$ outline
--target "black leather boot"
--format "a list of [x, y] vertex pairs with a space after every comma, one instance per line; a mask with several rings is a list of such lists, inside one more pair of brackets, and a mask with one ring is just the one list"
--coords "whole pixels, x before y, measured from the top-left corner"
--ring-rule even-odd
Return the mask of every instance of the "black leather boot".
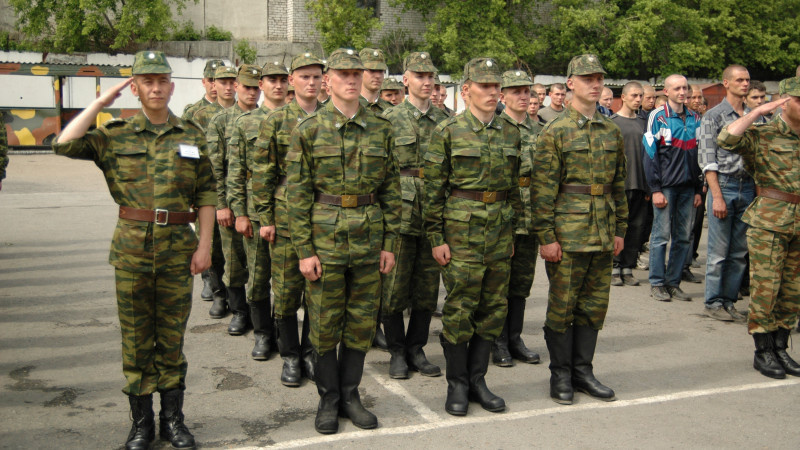
[[402, 312], [383, 317], [382, 321], [389, 352], [391, 356], [390, 359], [389, 376], [394, 379], [408, 379], [408, 366], [406, 360], [405, 333], [405, 325]]
[[755, 347], [754, 361], [753, 365], [755, 369], [765, 376], [777, 379], [783, 379], [787, 376], [785, 370], [775, 354], [773, 345], [773, 338], [771, 333], [754, 333], [753, 336]]
[[339, 366], [335, 350], [331, 350], [323, 355], [319, 355], [316, 351], [312, 352], [315, 367], [319, 369], [316, 375], [316, 384], [320, 399], [315, 420], [315, 428], [317, 432], [324, 434], [332, 434], [338, 432], [338, 415], [340, 399], [339, 374]]
[[513, 360], [508, 347], [508, 337], [509, 317], [507, 316], [500, 334], [493, 342], [491, 351], [493, 364], [499, 367], [511, 367], [514, 365]]
[[126, 450], [144, 450], [149, 449], [155, 437], [155, 428], [153, 406], [153, 398], [152, 394], [142, 396], [128, 395], [133, 424], [128, 436], [125, 446]]
[[209, 310], [209, 317], [216, 319], [222, 319], [228, 314], [227, 293], [227, 289], [221, 279], [221, 275], [216, 271], [213, 266], [207, 270], [208, 276], [208, 282], [212, 292], [212, 298], [213, 302]]
[[315, 360], [313, 356], [313, 347], [310, 342], [309, 337], [309, 317], [306, 311], [302, 325], [301, 338], [301, 356], [302, 370], [303, 374], [311, 383], [315, 383]]
[[246, 301], [246, 294], [245, 287], [228, 287], [228, 303], [233, 316], [228, 328], [228, 333], [233, 336], [238, 336], [244, 334], [251, 326], [249, 314], [249, 308]]
[[508, 297], [508, 314], [506, 324], [508, 331], [508, 350], [513, 358], [529, 364], [536, 364], [540, 362], [540, 355], [528, 349], [524, 343], [521, 337], [524, 321], [526, 299], [521, 297], [512, 297]]
[[543, 327], [546, 344], [550, 358], [549, 368], [551, 372], [550, 383], [550, 396], [556, 403], [568, 405], [573, 403], [574, 392], [572, 382], [572, 358], [573, 336], [573, 327], [568, 327], [565, 333], [557, 333], [546, 326]]
[[374, 347], [381, 351], [388, 352], [388, 344], [384, 333], [381, 328], [381, 322], [376, 320], [376, 333], [372, 345]]
[[181, 389], [173, 389], [166, 391], [160, 391], [161, 399], [161, 410], [159, 414], [160, 424], [159, 434], [162, 439], [170, 442], [173, 448], [184, 449], [195, 449], [195, 443], [194, 437], [188, 430], [184, 423], [184, 415], [182, 410], [184, 398], [184, 391]]
[[446, 370], [445, 374], [448, 385], [447, 396], [445, 406], [446, 411], [451, 415], [460, 416], [466, 415], [468, 410], [469, 378], [469, 373], [467, 365], [468, 355], [468, 343], [452, 344], [446, 340], [443, 334], [439, 334], [440, 340], [446, 361]]
[[271, 343], [274, 331], [274, 327], [269, 300], [265, 301], [253, 302], [249, 304], [250, 315], [253, 326], [254, 334], [254, 346], [251, 353], [252, 358], [259, 361], [268, 360], [272, 351], [272, 347]]
[[800, 364], [793, 360], [786, 350], [788, 346], [788, 342], [790, 331], [789, 329], [781, 328], [779, 327], [776, 331], [772, 333], [774, 353], [778, 361], [784, 369], [785, 373], [794, 376], [800, 376]]
[[300, 386], [301, 377], [300, 354], [300, 345], [298, 337], [297, 322], [297, 316], [291, 316], [278, 319], [275, 319], [277, 331], [277, 344], [283, 363], [280, 379], [282, 384], [289, 387], [296, 387]]
[[213, 301], [213, 291], [211, 288], [209, 280], [210, 276], [209, 272], [210, 270], [209, 268], [201, 273], [201, 278], [203, 282], [203, 288], [200, 295], [202, 301]]
[[409, 369], [413, 371], [417, 371], [422, 375], [432, 377], [442, 376], [440, 367], [429, 362], [422, 348], [428, 343], [429, 332], [432, 312], [412, 310], [405, 339], [406, 349], [406, 359]]
[[601, 383], [594, 376], [592, 363], [595, 351], [598, 335], [598, 331], [588, 326], [578, 325], [574, 325], [573, 331], [572, 372], [572, 384], [575, 389], [585, 393], [595, 398], [605, 401], [612, 401], [616, 400], [614, 391]]
[[488, 388], [485, 381], [485, 376], [488, 370], [489, 360], [492, 342], [484, 339], [475, 333], [469, 342], [468, 351], [469, 393], [470, 400], [479, 402], [484, 409], [491, 412], [499, 412], [505, 410], [505, 403], [502, 398], [492, 393]]
[[340, 391], [341, 399], [339, 405], [339, 414], [343, 417], [349, 418], [355, 426], [364, 429], [371, 429], [376, 428], [378, 424], [377, 417], [369, 411], [361, 404], [360, 397], [358, 390], [362, 377], [365, 357], [365, 353], [357, 350], [349, 349], [342, 343], [340, 346], [339, 371]]

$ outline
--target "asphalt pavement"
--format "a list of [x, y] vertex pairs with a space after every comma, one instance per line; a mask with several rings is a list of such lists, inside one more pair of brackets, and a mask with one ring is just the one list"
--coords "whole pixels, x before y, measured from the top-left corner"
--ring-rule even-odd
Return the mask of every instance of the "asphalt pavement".
[[[527, 307], [523, 336], [529, 347], [542, 355], [542, 364], [506, 368], [490, 367], [486, 383], [507, 402], [506, 413], [489, 413], [473, 402], [466, 417], [455, 417], [445, 413], [446, 378], [426, 378], [414, 373], [408, 381], [388, 378], [388, 353], [369, 351], [361, 391], [362, 401], [380, 418], [377, 430], [361, 430], [341, 418], [339, 434], [324, 436], [314, 432], [313, 423], [318, 397], [314, 384], [289, 389], [278, 382], [282, 361], [276, 353], [266, 363], [251, 360], [252, 333], [235, 338], [225, 333], [229, 319], [215, 320], [208, 317], [209, 303], [199, 299], [201, 280], [196, 277], [193, 309], [186, 335], [185, 352], [189, 362], [185, 405], [186, 421], [201, 448], [477, 448], [788, 448], [800, 445], [800, 378], [768, 379], [752, 369], [753, 345], [744, 325], [713, 320], [703, 315], [703, 283], [681, 285], [695, 300], [661, 303], [650, 298], [646, 271], [634, 271], [642, 286], [612, 287], [610, 306], [595, 358], [595, 375], [616, 391], [618, 401], [606, 403], [576, 392], [574, 406], [558, 405], [549, 399], [548, 357], [543, 337], [547, 282], [541, 260]], [[50, 155], [14, 155], [0, 196], [0, 448], [54, 448], [95, 449], [122, 448], [130, 426], [127, 399], [122, 392], [121, 352], [112, 267], [106, 262], [117, 212], [100, 171], [91, 163]], [[438, 340], [442, 322], [434, 318], [426, 351], [431, 361], [444, 368], [445, 362]], [[703, 235], [700, 262], [705, 262], [705, 239]], [[158, 441], [155, 448], [169, 448], [169, 444]], [[796, 346], [788, 352], [800, 360]], [[746, 309], [747, 298], [736, 305]]]

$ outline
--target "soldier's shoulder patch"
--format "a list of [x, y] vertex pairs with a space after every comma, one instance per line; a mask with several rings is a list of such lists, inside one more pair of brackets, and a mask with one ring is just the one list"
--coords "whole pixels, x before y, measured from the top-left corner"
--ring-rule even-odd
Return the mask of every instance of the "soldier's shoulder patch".
[[187, 128], [193, 128], [195, 129], [202, 134], [204, 134], [205, 133], [203, 129], [193, 118], [188, 118], [190, 119], [182, 119], [185, 124], [186, 124]]
[[125, 119], [119, 118], [114, 118], [109, 120], [102, 124], [103, 127], [108, 128], [112, 128], [121, 126], [129, 122]]

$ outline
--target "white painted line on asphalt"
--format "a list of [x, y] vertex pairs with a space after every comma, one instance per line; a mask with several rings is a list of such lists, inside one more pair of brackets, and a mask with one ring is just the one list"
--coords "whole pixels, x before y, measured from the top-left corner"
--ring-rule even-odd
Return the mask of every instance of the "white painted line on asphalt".
[[394, 394], [400, 397], [413, 407], [416, 412], [426, 421], [433, 422], [441, 420], [441, 416], [429, 408], [422, 402], [406, 390], [399, 382], [392, 379], [384, 377], [379, 374], [370, 366], [364, 368], [369, 375], [383, 387]]
[[[298, 439], [276, 443], [268, 447], [241, 447], [240, 450], [272, 449], [295, 448], [312, 445], [329, 444], [339, 441], [354, 440], [387, 436], [409, 434], [465, 425], [489, 423], [494, 422], [527, 419], [540, 416], [561, 414], [604, 409], [655, 404], [706, 396], [734, 393], [752, 390], [766, 389], [791, 386], [800, 384], [800, 378], [789, 379], [710, 389], [692, 390], [628, 400], [620, 400], [613, 402], [592, 401], [578, 405], [560, 406], [542, 409], [469, 417], [440, 419], [430, 422], [391, 428], [380, 428], [373, 430], [361, 430], [352, 432], [317, 436], [310, 438]], [[475, 409], [479, 407], [472, 403], [469, 408]]]

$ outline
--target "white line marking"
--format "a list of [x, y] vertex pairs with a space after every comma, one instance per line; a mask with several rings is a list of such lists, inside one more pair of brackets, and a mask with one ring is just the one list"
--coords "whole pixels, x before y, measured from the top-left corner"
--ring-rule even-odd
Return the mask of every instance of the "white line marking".
[[[620, 400], [613, 402], [605, 402], [599, 401], [568, 406], [558, 406], [549, 408], [471, 417], [438, 419], [431, 422], [392, 428], [380, 428], [373, 430], [365, 430], [329, 435], [325, 435], [276, 443], [268, 447], [241, 447], [240, 450], [275, 449], [294, 448], [322, 444], [330, 444], [338, 441], [353, 440], [385, 436], [409, 434], [465, 425], [525, 419], [546, 415], [552, 415], [613, 408], [654, 404], [699, 397], [740, 392], [752, 390], [791, 386], [800, 384], [800, 379], [795, 378], [783, 380], [709, 389], [686, 391], [628, 400]], [[477, 408], [473, 403], [470, 408]]]
[[411, 394], [398, 382], [390, 378], [386, 378], [378, 374], [371, 366], [366, 366], [365, 370], [369, 375], [383, 387], [392, 393], [400, 397], [413, 407], [416, 412], [426, 421], [433, 422], [441, 420], [440, 416]]

